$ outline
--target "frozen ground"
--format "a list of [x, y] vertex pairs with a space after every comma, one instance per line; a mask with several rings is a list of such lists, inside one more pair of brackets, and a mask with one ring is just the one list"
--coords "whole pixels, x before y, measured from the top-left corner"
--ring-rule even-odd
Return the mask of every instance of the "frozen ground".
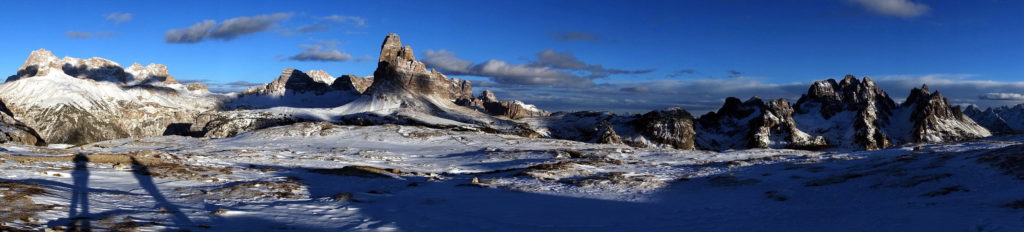
[[338, 126], [322, 123], [303, 123], [252, 132], [221, 140], [172, 136], [107, 141], [76, 147], [34, 147], [3, 145], [0, 154], [0, 230], [84, 227], [97, 230], [292, 231], [809, 231], [1024, 231], [1024, 156], [1019, 149], [1024, 137], [1012, 136], [960, 143], [860, 152], [816, 152], [785, 150], [752, 150], [720, 152], [645, 149], [406, 126]]

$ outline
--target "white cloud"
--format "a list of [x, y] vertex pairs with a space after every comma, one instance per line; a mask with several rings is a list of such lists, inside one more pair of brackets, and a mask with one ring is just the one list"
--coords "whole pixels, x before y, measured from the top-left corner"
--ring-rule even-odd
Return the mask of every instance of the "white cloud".
[[277, 26], [277, 21], [289, 18], [293, 15], [289, 13], [277, 13], [275, 14], [254, 16], [250, 17], [238, 17], [226, 20], [218, 24], [215, 20], [205, 20], [185, 28], [168, 30], [165, 34], [165, 42], [172, 43], [197, 43], [209, 38], [225, 40], [231, 40], [243, 35], [251, 34], [266, 31]]
[[920, 16], [926, 13], [930, 10], [930, 7], [924, 4], [912, 2], [911, 0], [848, 0], [859, 5], [871, 12], [881, 15], [905, 18], [912, 18]]

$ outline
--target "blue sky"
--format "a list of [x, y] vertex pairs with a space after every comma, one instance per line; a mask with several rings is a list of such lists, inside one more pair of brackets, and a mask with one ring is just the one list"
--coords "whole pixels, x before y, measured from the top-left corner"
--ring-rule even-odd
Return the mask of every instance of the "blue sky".
[[[45, 48], [60, 56], [107, 58], [127, 66], [134, 62], [166, 64], [177, 79], [204, 80], [211, 84], [234, 82], [268, 83], [285, 68], [322, 69], [336, 76], [344, 74], [371, 75], [382, 38], [388, 33], [398, 33], [426, 63], [453, 76], [477, 81], [477, 90], [494, 89], [501, 98], [514, 98], [555, 110], [612, 110], [632, 113], [677, 105], [699, 113], [718, 107], [723, 96], [781, 98], [797, 99], [811, 81], [853, 75], [874, 77], [895, 98], [904, 98], [910, 87], [926, 83], [942, 91], [955, 103], [991, 106], [1024, 103], [1024, 16], [1024, 1], [835, 0], [782, 0], [772, 1], [710, 0], [706, 1], [238, 1], [104, 1], [100, 2], [54, 1], [44, 5], [31, 1], [7, 1], [0, 28], [8, 33], [0, 44], [0, 68], [13, 74], [32, 50]], [[214, 32], [189, 40], [171, 36], [207, 21]], [[229, 21], [245, 25], [218, 33]]]

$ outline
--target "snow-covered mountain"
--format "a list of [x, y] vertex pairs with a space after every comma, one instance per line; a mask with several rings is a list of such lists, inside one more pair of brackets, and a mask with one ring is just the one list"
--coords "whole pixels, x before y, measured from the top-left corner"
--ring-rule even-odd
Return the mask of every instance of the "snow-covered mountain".
[[981, 125], [994, 133], [1000, 133], [1004, 134], [1024, 132], [1024, 104], [1020, 104], [1010, 107], [1011, 106], [990, 107], [983, 111], [972, 105], [965, 108], [963, 112]]
[[143, 66], [137, 64], [125, 69], [115, 62], [100, 58], [81, 59], [69, 57], [58, 59], [49, 51], [41, 49], [33, 52], [14, 76], [9, 77], [7, 82], [0, 85], [0, 97], [9, 109], [13, 116], [35, 130], [49, 143], [81, 144], [120, 138], [164, 135], [173, 125], [192, 123], [196, 115], [205, 111], [216, 109], [224, 97], [208, 92], [203, 86], [195, 84], [182, 85], [169, 75], [165, 66], [154, 64]]

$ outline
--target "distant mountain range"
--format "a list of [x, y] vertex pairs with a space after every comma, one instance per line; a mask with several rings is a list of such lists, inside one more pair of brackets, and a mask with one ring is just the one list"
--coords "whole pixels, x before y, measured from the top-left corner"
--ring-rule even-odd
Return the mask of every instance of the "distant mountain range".
[[1, 86], [0, 141], [39, 145], [47, 143], [83, 144], [113, 139], [168, 135], [228, 137], [244, 132], [305, 121], [319, 121], [355, 125], [403, 124], [530, 137], [544, 137], [598, 143], [616, 143], [639, 147], [718, 150], [762, 148], [823, 149], [878, 149], [912, 143], [934, 143], [965, 140], [1024, 130], [1024, 106], [995, 108], [983, 111], [969, 106], [964, 113], [950, 104], [940, 93], [925, 86], [911, 90], [905, 102], [897, 104], [869, 78], [846, 77], [815, 82], [794, 105], [784, 99], [771, 100], [727, 98], [721, 109], [696, 118], [684, 109], [673, 108], [635, 115], [619, 115], [608, 112], [548, 112], [523, 102], [502, 100], [486, 89], [476, 97], [469, 81], [449, 78], [417, 61], [411, 47], [404, 46], [396, 34], [385, 36], [375, 74], [368, 77], [345, 75], [334, 77], [320, 69], [307, 72], [289, 68], [268, 84], [229, 94], [211, 93], [200, 83], [180, 84], [168, 71], [167, 67], [159, 64], [124, 66], [102, 58], [81, 59], [68, 57], [59, 59], [47, 50], [33, 51], [20, 69]]

